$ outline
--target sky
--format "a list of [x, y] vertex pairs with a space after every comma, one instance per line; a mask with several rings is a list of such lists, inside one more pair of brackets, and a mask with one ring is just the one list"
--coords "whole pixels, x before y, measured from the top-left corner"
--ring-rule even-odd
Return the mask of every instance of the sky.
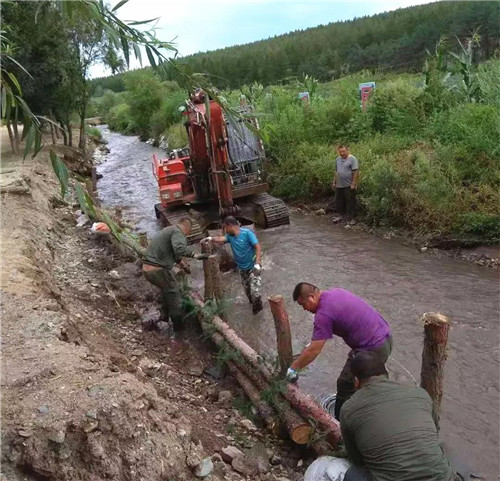
[[[130, 0], [117, 11], [120, 20], [144, 20], [158, 17], [156, 25], [157, 37], [164, 41], [174, 41], [180, 56], [256, 41], [297, 30], [328, 24], [332, 22], [352, 19], [430, 2], [429, 0], [341, 1], [297, 1], [275, 0], [159, 0]], [[92, 78], [110, 74], [102, 65], [94, 65], [91, 70]], [[131, 69], [140, 67], [139, 62], [131, 60]], [[108, 0], [113, 8], [120, 0]]]

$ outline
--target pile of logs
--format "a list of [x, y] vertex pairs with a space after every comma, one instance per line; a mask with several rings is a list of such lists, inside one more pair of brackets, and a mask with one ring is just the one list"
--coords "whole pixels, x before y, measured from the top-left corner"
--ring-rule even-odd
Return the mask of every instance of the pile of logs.
[[[289, 321], [282, 296], [272, 296], [269, 300], [275, 323], [277, 333], [280, 370], [279, 374], [274, 374], [261, 356], [236, 334], [234, 330], [218, 316], [206, 320], [201, 313], [199, 319], [202, 327], [219, 349], [230, 348], [238, 352], [243, 361], [238, 363], [233, 360], [226, 361], [227, 367], [244, 391], [271, 432], [277, 434], [284, 429], [295, 443], [302, 445], [309, 444], [319, 456], [331, 452], [337, 445], [341, 437], [339, 423], [310, 397], [302, 392], [298, 387], [284, 382], [285, 373], [292, 361], [292, 348]], [[214, 255], [204, 262], [205, 282], [205, 300], [221, 298], [223, 292], [217, 257]], [[199, 308], [199, 312], [203, 313], [204, 301], [196, 292], [193, 299]], [[263, 392], [273, 393], [264, 400], [262, 396]]]
[[[230, 372], [240, 385], [271, 432], [277, 434], [284, 429], [295, 443], [301, 445], [307, 444], [320, 456], [334, 451], [341, 438], [340, 424], [314, 400], [303, 392], [295, 385], [284, 382], [287, 369], [291, 365], [293, 358], [289, 318], [286, 311], [283, 297], [278, 295], [268, 298], [276, 329], [278, 358], [280, 367], [279, 373], [273, 373], [262, 357], [243, 340], [236, 333], [219, 315], [206, 320], [203, 313], [205, 302], [210, 299], [222, 299], [223, 293], [217, 255], [212, 255], [204, 262], [205, 286], [204, 298], [195, 292], [193, 300], [199, 308], [199, 320], [203, 330], [212, 340], [219, 349], [233, 349], [243, 361], [226, 360], [226, 364]], [[433, 401], [435, 418], [438, 424], [442, 393], [443, 377], [449, 322], [444, 316], [434, 313], [426, 313], [422, 318], [425, 333], [422, 363], [421, 385], [430, 395]], [[265, 392], [273, 394], [264, 397]]]

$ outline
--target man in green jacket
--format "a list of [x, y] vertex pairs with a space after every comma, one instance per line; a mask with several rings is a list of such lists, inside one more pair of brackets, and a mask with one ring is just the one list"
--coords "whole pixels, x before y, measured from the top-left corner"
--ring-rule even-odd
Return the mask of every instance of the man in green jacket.
[[340, 413], [340, 421], [342, 434], [350, 461], [354, 464], [345, 475], [344, 481], [452, 481], [456, 479], [452, 467], [441, 446], [432, 412], [432, 402], [427, 392], [419, 387], [400, 384], [389, 380], [384, 363], [369, 351], [358, 351], [351, 361], [351, 371], [354, 377], [357, 390], [351, 398], [345, 402]]
[[[167, 322], [170, 316], [174, 331], [181, 331], [184, 327], [181, 295], [178, 282], [172, 269], [176, 263], [184, 267], [182, 257], [198, 259], [208, 259], [209, 254], [197, 254], [187, 246], [187, 236], [191, 233], [192, 223], [188, 217], [180, 220], [177, 226], [170, 226], [163, 229], [154, 237], [143, 258], [143, 272], [146, 279], [152, 284], [160, 288], [162, 300], [161, 320]], [[159, 321], [150, 323], [147, 327], [152, 330]]]

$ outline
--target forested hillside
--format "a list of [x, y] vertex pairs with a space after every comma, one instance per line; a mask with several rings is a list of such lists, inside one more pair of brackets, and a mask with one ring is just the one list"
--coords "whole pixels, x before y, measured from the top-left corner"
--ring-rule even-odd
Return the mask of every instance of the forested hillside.
[[[451, 39], [468, 37], [477, 27], [482, 38], [481, 61], [490, 57], [499, 44], [498, 18], [500, 7], [498, 2], [470, 2], [442, 2], [402, 9], [396, 11], [294, 32], [245, 45], [231, 47], [185, 57], [180, 62], [189, 66], [192, 71], [210, 74], [215, 85], [222, 88], [234, 88], [256, 81], [264, 85], [275, 84], [288, 77], [310, 75], [323, 82], [365, 69], [404, 71], [417, 71], [422, 68], [427, 50], [432, 50], [440, 37], [445, 36]], [[101, 83], [104, 88], [118, 91], [123, 89], [123, 80], [119, 77], [106, 79]], [[172, 71], [170, 79], [176, 79]]]

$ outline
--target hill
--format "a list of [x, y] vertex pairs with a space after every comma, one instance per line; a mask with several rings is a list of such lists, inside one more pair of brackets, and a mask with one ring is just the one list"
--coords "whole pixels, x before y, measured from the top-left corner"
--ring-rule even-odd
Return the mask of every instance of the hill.
[[[452, 44], [456, 44], [456, 37], [462, 40], [478, 28], [481, 36], [481, 56], [475, 59], [481, 61], [490, 58], [499, 44], [498, 26], [500, 18], [500, 4], [496, 2], [440, 2], [397, 10], [372, 16], [307, 29], [248, 44], [230, 47], [209, 52], [192, 55], [181, 59], [180, 63], [186, 65], [193, 71], [212, 75], [216, 86], [223, 88], [236, 88], [256, 81], [264, 85], [278, 83], [289, 77], [300, 77], [306, 74], [323, 81], [331, 80], [366, 69], [382, 71], [417, 71], [421, 69], [428, 49], [432, 52], [437, 41], [442, 37], [447, 37]], [[124, 89], [121, 75], [109, 78], [96, 80], [94, 84], [117, 91]], [[174, 73], [170, 70], [169, 79], [175, 79]]]

